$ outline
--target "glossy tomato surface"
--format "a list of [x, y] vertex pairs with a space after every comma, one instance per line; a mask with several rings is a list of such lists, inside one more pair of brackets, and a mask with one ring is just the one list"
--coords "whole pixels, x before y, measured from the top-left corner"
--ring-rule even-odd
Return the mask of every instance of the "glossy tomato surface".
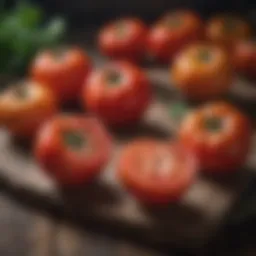
[[195, 44], [187, 47], [177, 55], [170, 70], [170, 79], [179, 90], [187, 97], [194, 100], [206, 100], [212, 98], [218, 97], [226, 93], [229, 89], [233, 80], [233, 74], [229, 57], [223, 49], [216, 46], [204, 44]]
[[35, 155], [38, 161], [47, 172], [61, 185], [74, 185], [83, 183], [94, 179], [106, 165], [109, 159], [111, 152], [111, 141], [110, 136], [101, 123], [96, 119], [92, 117], [86, 117], [78, 115], [60, 115], [47, 122], [40, 130], [35, 142]]
[[84, 105], [89, 111], [94, 113], [106, 123], [110, 125], [117, 126], [130, 125], [137, 121], [142, 117], [150, 102], [152, 93], [151, 92], [151, 88], [148, 80], [143, 70], [136, 66], [127, 62], [114, 62], [101, 69], [93, 71], [88, 80], [84, 85], [83, 96]]
[[256, 45], [255, 41], [251, 40], [238, 40], [234, 47], [234, 51], [232, 56], [234, 65], [236, 71], [250, 78], [256, 78]]
[[234, 43], [238, 40], [244, 39], [250, 37], [251, 35], [251, 29], [248, 23], [239, 17], [234, 16], [230, 15], [226, 15], [222, 15], [216, 16], [210, 19], [206, 27], [206, 38], [215, 43], [225, 47], [228, 49], [231, 49]]
[[133, 61], [139, 61], [143, 56], [146, 42], [147, 30], [145, 24], [140, 20], [136, 18], [122, 18], [124, 19], [117, 20], [110, 23], [103, 27], [99, 34], [99, 47], [102, 53], [102, 54], [115, 59]]
[[187, 148], [193, 151], [198, 158], [203, 171], [211, 173], [229, 173], [237, 170], [244, 164], [250, 147], [251, 137], [251, 128], [248, 119], [234, 107], [226, 103], [219, 102], [208, 104], [193, 111], [187, 115], [182, 123], [179, 133], [181, 143]]
[[188, 189], [194, 180], [197, 172], [197, 164], [195, 158], [189, 153], [178, 145], [172, 143], [168, 143], [149, 138], [142, 138], [129, 143], [123, 150], [121, 154], [118, 166], [118, 176], [127, 189], [141, 201], [148, 204], [166, 204], [180, 199]]
[[87, 77], [91, 70], [92, 65], [91, 61], [87, 55], [82, 49], [76, 48], [68, 48], [70, 49], [47, 50], [42, 52], [38, 54], [31, 66], [31, 70], [30, 72], [33, 79], [43, 83], [51, 89], [52, 89], [61, 102], [73, 101], [76, 100], [81, 93], [81, 89], [84, 81]]
[[50, 90], [42, 84], [34, 81], [28, 80], [24, 80], [10, 85], [9, 87], [0, 94], [0, 124], [6, 128], [14, 135], [27, 138], [33, 136], [36, 132], [41, 124], [51, 117], [57, 112], [58, 108], [58, 103], [54, 95], [51, 90]]
[[148, 54], [151, 59], [166, 63], [168, 63], [184, 46], [201, 38], [203, 33], [202, 22], [198, 16], [198, 15], [189, 11], [176, 11], [167, 14], [157, 22], [152, 27], [149, 33], [147, 47]]

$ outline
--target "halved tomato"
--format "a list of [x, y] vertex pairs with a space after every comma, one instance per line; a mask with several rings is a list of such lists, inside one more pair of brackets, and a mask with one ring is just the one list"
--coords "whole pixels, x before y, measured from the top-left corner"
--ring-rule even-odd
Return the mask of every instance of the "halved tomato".
[[101, 123], [96, 119], [92, 117], [86, 117], [78, 115], [60, 115], [47, 122], [40, 130], [35, 142], [35, 155], [38, 161], [46, 171], [58, 181], [62, 185], [71, 185], [83, 183], [91, 180], [98, 175], [107, 163], [111, 153], [111, 140], [110, 136]]
[[120, 160], [118, 166], [118, 175], [121, 181], [129, 190], [133, 194], [140, 200], [145, 203], [157, 203], [162, 204], [171, 202], [180, 199], [194, 181], [197, 171], [197, 165], [196, 160], [192, 155], [175, 143], [167, 143], [153, 139], [139, 139], [132, 142], [125, 147], [121, 153]]

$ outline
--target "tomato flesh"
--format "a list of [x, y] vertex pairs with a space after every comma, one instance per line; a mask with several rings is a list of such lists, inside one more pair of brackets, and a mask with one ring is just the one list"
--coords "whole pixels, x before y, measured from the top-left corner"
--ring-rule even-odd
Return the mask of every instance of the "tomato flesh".
[[196, 174], [197, 167], [195, 158], [176, 144], [166, 143], [152, 139], [141, 139], [133, 142], [126, 146], [122, 152], [121, 155], [118, 167], [118, 171], [119, 177], [122, 182], [129, 190], [133, 194], [141, 201], [147, 203], [167, 203], [175, 201], [181, 198], [193, 182]]

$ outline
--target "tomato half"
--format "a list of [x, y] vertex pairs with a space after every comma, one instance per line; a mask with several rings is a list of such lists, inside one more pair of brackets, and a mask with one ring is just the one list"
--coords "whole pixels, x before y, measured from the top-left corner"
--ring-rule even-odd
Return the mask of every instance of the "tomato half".
[[168, 62], [186, 45], [192, 42], [201, 38], [203, 33], [203, 29], [202, 22], [198, 15], [189, 11], [176, 11], [170, 13], [166, 15], [157, 22], [151, 29], [149, 33], [147, 46], [147, 50], [149, 57], [164, 63]]
[[208, 104], [189, 113], [182, 123], [179, 133], [180, 140], [183, 145], [193, 151], [198, 158], [201, 165], [202, 170], [206, 172], [217, 173], [222, 173], [233, 172], [242, 166], [246, 159], [250, 147], [251, 135], [251, 128], [248, 119], [238, 110], [232, 106], [226, 103], [216, 103]]
[[256, 78], [256, 45], [255, 41], [251, 40], [240, 40], [235, 44], [234, 49], [233, 56], [233, 61], [235, 68], [236, 71], [250, 78]]
[[31, 66], [31, 70], [30, 72], [33, 79], [43, 83], [51, 89], [52, 89], [61, 102], [71, 101], [76, 100], [81, 93], [81, 89], [84, 81], [87, 77], [91, 70], [91, 61], [87, 55], [82, 49], [76, 48], [69, 48], [71, 49], [47, 50], [42, 52], [38, 54]]
[[197, 166], [195, 158], [190, 154], [179, 146], [173, 143], [167, 143], [153, 139], [149, 139], [139, 139], [132, 142], [125, 147], [121, 153], [121, 154], [118, 166], [118, 176], [123, 184], [128, 188], [131, 193], [144, 203], [155, 204], [163, 204], [175, 201], [182, 197], [194, 180], [197, 172]]
[[196, 44], [187, 47], [176, 56], [170, 71], [171, 74], [170, 79], [179, 90], [187, 97], [196, 100], [204, 100], [221, 96], [229, 90], [233, 80], [233, 74], [229, 57], [226, 52], [217, 46], [202, 44]]
[[117, 20], [110, 23], [103, 27], [99, 34], [99, 47], [103, 55], [116, 59], [120, 59], [124, 60], [135, 61], [141, 60], [144, 54], [144, 50], [146, 42], [147, 30], [146, 26], [141, 20], [134, 18], [122, 18], [124, 19]]
[[110, 125], [117, 126], [128, 125], [139, 120], [147, 108], [150, 102], [152, 93], [151, 92], [151, 88], [148, 80], [144, 72], [138, 67], [127, 62], [114, 62], [109, 64], [105, 67], [99, 70], [95, 70], [90, 76], [87, 82], [84, 84], [83, 97], [84, 104], [88, 110], [94, 113], [108, 124]]
[[247, 38], [252, 35], [251, 34], [251, 29], [249, 25], [247, 22], [238, 17], [230, 15], [222, 15], [216, 16], [209, 20], [209, 21], [206, 27], [206, 37], [213, 42], [225, 47], [228, 49], [232, 49], [233, 44], [238, 40]]
[[62, 115], [56, 117], [45, 124], [40, 130], [35, 142], [35, 155], [38, 161], [46, 171], [62, 185], [73, 185], [83, 183], [94, 179], [106, 165], [109, 159], [111, 152], [111, 140], [109, 134], [98, 120], [92, 117], [86, 117], [78, 115]]
[[20, 137], [24, 137], [28, 138], [34, 135], [38, 129], [41, 124], [51, 117], [57, 112], [58, 108], [58, 104], [51, 90], [50, 90], [40, 83], [33, 81], [28, 80], [24, 80], [11, 85], [5, 90], [0, 94], [0, 124], [6, 128], [14, 135]]

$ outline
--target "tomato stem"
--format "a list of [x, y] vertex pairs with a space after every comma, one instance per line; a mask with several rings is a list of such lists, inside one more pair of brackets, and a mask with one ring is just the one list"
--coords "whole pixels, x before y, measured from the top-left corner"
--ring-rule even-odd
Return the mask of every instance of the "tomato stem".
[[120, 84], [120, 83], [122, 79], [122, 74], [121, 76], [120, 72], [113, 70], [112, 70], [108, 72], [107, 77], [108, 83], [113, 86], [113, 85], [117, 85]]
[[54, 56], [56, 60], [61, 60], [65, 57], [67, 50], [65, 47], [62, 47], [54, 49], [53, 53], [53, 57]]
[[210, 61], [211, 57], [211, 54], [209, 50], [207, 49], [200, 49], [198, 55], [199, 59], [205, 62], [206, 62]]
[[86, 142], [85, 138], [83, 134], [77, 131], [67, 131], [63, 133], [63, 139], [65, 144], [69, 146], [73, 149], [75, 150], [79, 150], [85, 146]]
[[236, 20], [232, 19], [234, 18], [229, 17], [225, 19], [224, 22], [223, 26], [224, 30], [224, 32], [229, 33], [229, 32], [233, 32], [235, 28], [237, 23]]
[[125, 23], [126, 22], [121, 21], [119, 22], [117, 22], [115, 26], [116, 33], [119, 38], [121, 38], [125, 36], [127, 27]]
[[168, 17], [167, 16], [166, 22], [167, 26], [171, 28], [175, 28], [180, 26], [182, 23], [182, 19], [177, 15], [172, 15]]
[[205, 125], [206, 129], [212, 132], [217, 132], [222, 128], [222, 124], [223, 124], [221, 119], [217, 117], [209, 117], [211, 118], [207, 118], [205, 122]]

